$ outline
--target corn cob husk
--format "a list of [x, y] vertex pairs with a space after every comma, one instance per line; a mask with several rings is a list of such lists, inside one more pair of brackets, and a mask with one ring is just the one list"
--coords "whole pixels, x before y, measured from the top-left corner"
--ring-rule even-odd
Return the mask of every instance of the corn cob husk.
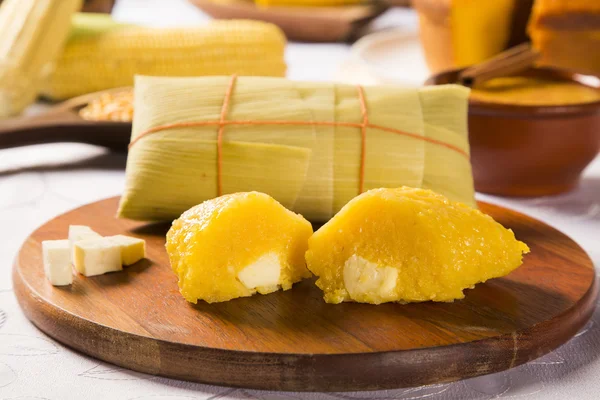
[[286, 71], [284, 52], [286, 40], [281, 30], [274, 25], [257, 21], [235, 20], [212, 21], [203, 27], [168, 29], [158, 29], [130, 26], [107, 26], [107, 31], [96, 35], [85, 35], [71, 39], [60, 57], [53, 73], [43, 86], [43, 95], [53, 99], [63, 99], [101, 90], [132, 85], [135, 74], [162, 76], [193, 76], [235, 74], [254, 76], [284, 76]]
[[[226, 119], [230, 121], [303, 121], [305, 125], [225, 125], [222, 152], [222, 170], [223, 194], [254, 190], [268, 193], [287, 207], [314, 221], [326, 221], [359, 192], [361, 159], [361, 128], [349, 126], [309, 125], [315, 121], [361, 123], [363, 119], [356, 87], [325, 83], [305, 83], [273, 78], [240, 77], [235, 84]], [[214, 125], [177, 127], [138, 137], [149, 129], [168, 124], [193, 121], [219, 121], [230, 77], [194, 78], [137, 77], [135, 88], [135, 110], [132, 137], [136, 142], [130, 149], [127, 166], [126, 187], [119, 209], [120, 217], [142, 220], [168, 220], [176, 218], [185, 210], [203, 201], [217, 196], [217, 135], [219, 127]], [[454, 85], [406, 89], [396, 87], [364, 87], [369, 123], [401, 130], [418, 136], [412, 137], [367, 127], [364, 179], [364, 191], [371, 188], [408, 186], [432, 189], [454, 200], [475, 206], [467, 130], [467, 109], [468, 89]], [[455, 146], [459, 151], [423, 139], [433, 139]]]
[[58, 57], [68, 37], [71, 17], [82, 6], [82, 0], [5, 0], [0, 7], [0, 118], [4, 118], [18, 114], [26, 107], [35, 101], [43, 80], [50, 71], [52, 61]]

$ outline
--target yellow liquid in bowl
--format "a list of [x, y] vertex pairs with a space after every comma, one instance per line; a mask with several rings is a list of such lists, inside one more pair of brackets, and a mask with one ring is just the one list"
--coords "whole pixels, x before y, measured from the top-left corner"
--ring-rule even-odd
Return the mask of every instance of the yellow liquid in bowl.
[[513, 76], [490, 79], [475, 86], [471, 93], [471, 99], [481, 102], [489, 103], [534, 106], [549, 106], [583, 104], [600, 101], [600, 89], [575, 82], [566, 80], [555, 80], [531, 77]]

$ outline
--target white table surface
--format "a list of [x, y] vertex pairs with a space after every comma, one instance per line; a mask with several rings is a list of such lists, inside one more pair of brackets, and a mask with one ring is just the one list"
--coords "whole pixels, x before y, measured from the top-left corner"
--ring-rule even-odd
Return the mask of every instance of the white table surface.
[[[78, 206], [121, 193], [124, 183], [125, 156], [107, 153], [91, 146], [71, 144], [57, 144], [0, 151], [0, 399], [49, 399], [145, 399], [149, 400], [222, 399], [447, 399], [596, 399], [600, 398], [600, 312], [596, 312], [591, 322], [574, 338], [556, 351], [538, 360], [506, 372], [449, 384], [390, 391], [336, 394], [314, 393], [310, 394], [265, 392], [209, 386], [155, 377], [121, 369], [74, 352], [47, 337], [29, 323], [20, 310], [13, 293], [10, 274], [12, 262], [22, 242], [34, 229], [49, 219]], [[582, 245], [598, 265], [600, 258], [600, 159], [596, 159], [586, 172], [579, 188], [573, 192], [562, 196], [529, 200], [512, 200], [489, 197], [483, 198], [524, 212], [559, 228]], [[313, 80], [331, 80], [350, 54], [349, 46], [340, 44], [291, 44], [288, 49], [289, 74], [292, 79]], [[121, 0], [114, 13], [120, 19], [158, 25], [191, 24], [208, 18], [182, 0]], [[379, 27], [400, 23], [412, 29], [417, 25], [413, 14], [399, 11], [385, 16], [377, 22]]]

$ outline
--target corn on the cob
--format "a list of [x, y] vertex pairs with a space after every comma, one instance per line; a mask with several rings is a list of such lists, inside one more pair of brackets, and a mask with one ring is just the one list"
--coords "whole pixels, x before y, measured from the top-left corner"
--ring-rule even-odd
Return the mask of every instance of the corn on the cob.
[[5, 0], [0, 8], [0, 119], [17, 114], [34, 101], [44, 77], [49, 71], [53, 60], [59, 55], [69, 34], [71, 17], [81, 6], [83, 0]]
[[67, 44], [68, 42], [74, 41], [97, 36], [118, 29], [135, 26], [136, 25], [116, 21], [108, 14], [80, 12], [73, 15], [71, 22], [71, 29]]
[[233, 74], [257, 76], [285, 76], [286, 67], [284, 59], [285, 37], [279, 28], [274, 25], [256, 21], [224, 20], [212, 22], [200, 28], [162, 29], [153, 29], [138, 27], [124, 27], [120, 29], [113, 29], [98, 35], [75, 38], [68, 43], [62, 56], [58, 61], [54, 72], [45, 83], [42, 93], [46, 96], [55, 99], [62, 99], [101, 90], [132, 85], [135, 74], [162, 76], [182, 76], [227, 75]]
[[255, 3], [260, 6], [267, 7], [277, 6], [310, 7], [320, 6], [327, 7], [354, 5], [367, 2], [365, 0], [255, 0]]

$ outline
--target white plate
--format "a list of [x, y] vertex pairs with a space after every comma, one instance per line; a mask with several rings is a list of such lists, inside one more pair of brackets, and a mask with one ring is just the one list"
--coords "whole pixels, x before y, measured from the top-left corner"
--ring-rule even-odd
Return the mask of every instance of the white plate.
[[422, 48], [417, 30], [397, 29], [393, 30], [375, 33], [365, 36], [353, 45], [350, 59], [342, 67], [337, 80], [349, 83], [366, 85], [379, 84], [401, 84], [406, 86], [417, 87], [423, 84], [430, 74], [425, 62]]

